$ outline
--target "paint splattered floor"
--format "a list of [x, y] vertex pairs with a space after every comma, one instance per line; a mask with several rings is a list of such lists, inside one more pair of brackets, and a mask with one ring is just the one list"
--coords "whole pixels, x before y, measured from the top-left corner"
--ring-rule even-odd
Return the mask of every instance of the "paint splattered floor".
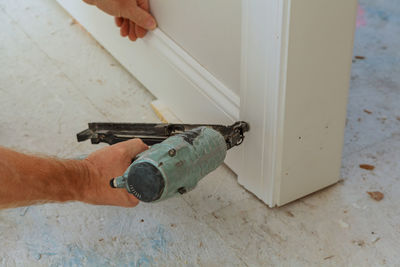
[[[310, 265], [355, 266], [400, 265], [398, 254], [400, 250], [400, 65], [400, 5], [397, 0], [360, 0], [358, 27], [355, 42], [355, 59], [353, 65], [342, 173], [343, 181], [337, 185], [278, 209], [269, 209], [237, 184], [234, 176], [226, 167], [222, 167], [202, 181], [198, 189], [181, 198], [177, 198], [155, 205], [140, 204], [136, 209], [91, 206], [79, 203], [55, 204], [0, 211], [0, 266], [7, 266], [172, 266], [193, 265], [210, 266]], [[74, 134], [83, 129], [88, 121], [158, 121], [148, 105], [154, 98], [53, 1], [47, 0], [0, 1], [0, 144], [20, 150], [67, 157], [83, 154], [96, 148], [88, 144], [76, 144]], [[385, 197], [379, 202], [372, 199], [366, 191], [382, 191]], [[370, 164], [376, 167], [372, 171], [359, 168], [359, 164]]]

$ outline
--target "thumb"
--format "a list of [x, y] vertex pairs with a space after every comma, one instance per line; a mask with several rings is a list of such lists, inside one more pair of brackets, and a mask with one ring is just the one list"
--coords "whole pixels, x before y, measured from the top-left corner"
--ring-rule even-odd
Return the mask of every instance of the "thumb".
[[134, 6], [134, 7], [127, 9], [126, 10], [122, 15], [123, 17], [127, 18], [143, 28], [148, 30], [152, 30], [156, 28], [158, 26], [157, 25], [156, 21], [152, 15], [143, 9], [138, 6]]

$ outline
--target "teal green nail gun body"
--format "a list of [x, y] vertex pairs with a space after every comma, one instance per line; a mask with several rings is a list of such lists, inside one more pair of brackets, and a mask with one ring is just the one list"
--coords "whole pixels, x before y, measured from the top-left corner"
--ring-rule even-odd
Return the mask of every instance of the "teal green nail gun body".
[[160, 201], [179, 194], [183, 194], [193, 189], [202, 178], [222, 164], [229, 149], [242, 143], [244, 138], [244, 133], [249, 130], [249, 125], [245, 122], [237, 122], [231, 126], [213, 125], [169, 124], [123, 123], [89, 123], [89, 128], [77, 134], [78, 142], [90, 139], [93, 144], [104, 142], [110, 144], [116, 143], [134, 138], [140, 138], [151, 147], [137, 156], [122, 176], [112, 179], [109, 184], [115, 188], [124, 188], [140, 200], [146, 202]]

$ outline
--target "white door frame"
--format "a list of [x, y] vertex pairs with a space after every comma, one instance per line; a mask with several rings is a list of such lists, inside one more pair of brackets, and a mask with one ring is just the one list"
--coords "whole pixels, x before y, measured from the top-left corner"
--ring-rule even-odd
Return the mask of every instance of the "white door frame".
[[271, 206], [282, 205], [335, 183], [339, 180], [346, 113], [357, 5], [357, 0], [308, 0], [302, 1], [282, 0], [276, 1], [253, 0], [243, 1], [242, 60], [241, 95], [240, 118], [250, 123], [251, 130], [244, 146], [243, 161], [239, 182]]
[[135, 43], [119, 37], [111, 18], [79, 0], [56, 0], [75, 18], [131, 73], [140, 81], [181, 120], [190, 123], [212, 123], [229, 124], [240, 119], [250, 122], [251, 129], [242, 145], [229, 153], [226, 162], [231, 169], [238, 174], [238, 181], [271, 207], [287, 203], [338, 181], [339, 177], [347, 95], [349, 81], [356, 8], [356, 0], [307, 0], [303, 1], [281, 0], [243, 0], [242, 33], [241, 94], [237, 95], [217, 79], [164, 33], [157, 29]]

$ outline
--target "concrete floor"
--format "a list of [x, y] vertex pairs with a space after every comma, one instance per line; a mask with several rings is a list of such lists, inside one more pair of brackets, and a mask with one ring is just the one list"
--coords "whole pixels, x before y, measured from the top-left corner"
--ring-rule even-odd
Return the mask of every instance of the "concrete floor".
[[[7, 266], [177, 266], [188, 265], [215, 266], [220, 265], [261, 266], [339, 266], [348, 265], [359, 266], [400, 265], [400, 203], [398, 199], [400, 191], [400, 5], [397, 0], [361, 0], [355, 44], [355, 55], [366, 57], [354, 61], [349, 101], [341, 183], [278, 209], [270, 209], [237, 184], [234, 175], [224, 165], [203, 180], [197, 189], [184, 196], [153, 205], [141, 204], [133, 209], [93, 206], [78, 203], [52, 204], [0, 211], [0, 266]], [[83, 154], [98, 148], [87, 143], [78, 145], [75, 140], [75, 133], [85, 128], [88, 121], [123, 121], [154, 122], [158, 120], [148, 105], [154, 98], [52, 0], [19, 1], [0, 1], [0, 145], [23, 151], [67, 157]], [[372, 200], [366, 191], [382, 191], [386, 197], [380, 202]], [[359, 164], [372, 163], [376, 168], [372, 171], [361, 170]]]

